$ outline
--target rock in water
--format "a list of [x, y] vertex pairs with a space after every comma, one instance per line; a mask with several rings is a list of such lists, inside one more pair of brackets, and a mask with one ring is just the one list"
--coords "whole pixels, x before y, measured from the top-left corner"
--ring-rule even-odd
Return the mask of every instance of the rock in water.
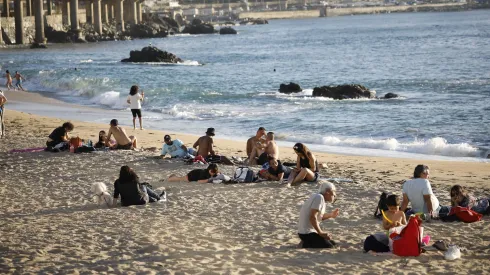
[[313, 97], [327, 97], [340, 100], [345, 99], [373, 98], [377, 97], [375, 91], [371, 91], [367, 88], [361, 85], [355, 84], [348, 84], [350, 85], [329, 86], [315, 87], [313, 91]]
[[288, 94], [301, 92], [302, 90], [302, 88], [298, 84], [291, 82], [288, 84], [280, 84], [279, 92], [282, 93]]
[[383, 97], [381, 98], [383, 99], [387, 99], [398, 98], [399, 96], [398, 94], [392, 93], [388, 93]]
[[149, 47], [145, 47], [140, 51], [130, 51], [130, 58], [124, 59], [120, 62], [158, 62], [175, 63], [179, 63], [184, 61], [171, 53], [164, 51], [152, 46], [147, 46]]
[[221, 28], [219, 33], [221, 34], [219, 35], [230, 34], [237, 34], [237, 31], [234, 29], [230, 27], [223, 27], [225, 28]]
[[215, 32], [214, 27], [213, 25], [205, 23], [203, 23], [203, 21], [199, 19], [194, 19], [190, 25], [186, 25], [182, 33], [197, 34], [211, 34]]

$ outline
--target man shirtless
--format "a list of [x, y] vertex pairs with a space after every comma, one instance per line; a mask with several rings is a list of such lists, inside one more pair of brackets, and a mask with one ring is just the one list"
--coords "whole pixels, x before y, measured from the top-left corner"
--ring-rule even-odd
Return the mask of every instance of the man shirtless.
[[16, 80], [16, 84], [15, 86], [23, 91], [25, 91], [23, 87], [22, 88], [22, 83], [23, 79], [25, 82], [25, 78], [17, 71], [16, 71], [14, 76]]
[[256, 135], [252, 137], [247, 140], [247, 148], [246, 146], [247, 157], [251, 157], [250, 156], [254, 148], [258, 142], [259, 142], [263, 144], [263, 147], [265, 147], [265, 140], [266, 130], [264, 127], [260, 127], [257, 131]]
[[196, 156], [201, 156], [208, 162], [220, 162], [224, 164], [231, 165], [235, 165], [232, 161], [226, 157], [217, 155], [213, 148], [214, 142], [212, 137], [215, 136], [215, 128], [208, 128], [206, 132], [206, 136], [201, 137], [194, 143], [193, 148], [197, 150]]
[[110, 128], [108, 132], [106, 144], [107, 147], [111, 147], [111, 144], [109, 142], [112, 135], [114, 135], [114, 139], [116, 140], [116, 145], [111, 148], [115, 149], [130, 150], [134, 148], [137, 148], [137, 141], [136, 137], [132, 136], [128, 136], [125, 131], [122, 127], [118, 126], [118, 122], [117, 119], [112, 119], [110, 123]]
[[262, 165], [268, 162], [269, 158], [279, 159], [279, 149], [274, 139], [276, 137], [275, 136], [273, 132], [268, 132], [267, 135], [266, 140], [266, 144], [265, 149], [260, 142], [258, 142], [252, 151], [252, 152], [249, 159], [249, 164], [252, 165], [257, 165], [255, 164]]

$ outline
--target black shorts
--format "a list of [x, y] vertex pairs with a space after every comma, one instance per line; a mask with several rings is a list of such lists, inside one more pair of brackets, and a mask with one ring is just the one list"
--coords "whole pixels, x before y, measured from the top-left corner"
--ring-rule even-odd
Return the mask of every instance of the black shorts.
[[336, 247], [336, 243], [335, 242], [331, 240], [327, 240], [315, 232], [314, 233], [304, 234], [298, 234], [300, 239], [304, 242], [302, 248], [332, 248]]
[[137, 115], [140, 119], [141, 117], [141, 109], [131, 109], [131, 111], [134, 119]]
[[261, 154], [258, 159], [257, 162], [258, 165], [262, 165], [268, 162], [268, 157], [267, 152], [266, 154], [265, 152]]
[[118, 150], [130, 150], [134, 147], [133, 146], [132, 142], [129, 143], [125, 145], [120, 145], [118, 144], [115, 149]]

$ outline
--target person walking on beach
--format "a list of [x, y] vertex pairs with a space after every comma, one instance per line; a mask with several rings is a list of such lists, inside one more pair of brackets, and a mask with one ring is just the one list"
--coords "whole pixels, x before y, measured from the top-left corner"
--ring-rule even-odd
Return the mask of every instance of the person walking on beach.
[[15, 89], [13, 85], [12, 84], [12, 77], [9, 71], [10, 70], [6, 70], [6, 74], [4, 75], [6, 78], [6, 84], [7, 90], [10, 90], [10, 88]]
[[130, 92], [127, 98], [127, 103], [130, 104], [130, 108], [132, 113], [133, 119], [133, 126], [135, 130], [136, 128], [136, 116], [138, 116], [141, 131], [143, 128], [142, 123], [141, 104], [144, 99], [144, 93], [143, 91], [140, 95], [139, 92], [139, 87], [135, 85], [133, 85], [130, 90]]
[[23, 87], [22, 88], [22, 83], [23, 79], [25, 82], [25, 78], [17, 71], [15, 73], [16, 85], [15, 85], [17, 88], [23, 90], [21, 91], [25, 91]]
[[5, 108], [4, 106], [7, 101], [7, 99], [5, 95], [4, 96], [3, 91], [0, 90], [0, 137], [3, 138], [5, 134], [5, 130], [4, 117]]
[[118, 125], [118, 120], [113, 118], [110, 122], [110, 128], [107, 135], [107, 141], [106, 145], [107, 147], [111, 147], [111, 144], [109, 142], [112, 135], [113, 135], [115, 139], [117, 144], [111, 148], [123, 150], [130, 150], [134, 148], [137, 148], [137, 141], [136, 137], [132, 136], [128, 136], [123, 128]]
[[207, 128], [206, 135], [201, 137], [194, 143], [193, 148], [197, 150], [196, 156], [201, 156], [208, 162], [219, 162], [228, 165], [235, 165], [231, 160], [224, 156], [217, 155], [213, 148], [214, 144], [213, 136], [215, 136], [215, 128]]
[[336, 195], [336, 188], [334, 184], [330, 182], [325, 182], [320, 185], [318, 192], [311, 195], [307, 201], [303, 205], [300, 211], [298, 229], [298, 235], [301, 240], [300, 247], [305, 248], [332, 248], [336, 246], [336, 244], [332, 239], [332, 235], [322, 230], [319, 223], [324, 220], [332, 218], [336, 218], [339, 214], [339, 208], [336, 209], [330, 213], [325, 214], [326, 202], [334, 203]]

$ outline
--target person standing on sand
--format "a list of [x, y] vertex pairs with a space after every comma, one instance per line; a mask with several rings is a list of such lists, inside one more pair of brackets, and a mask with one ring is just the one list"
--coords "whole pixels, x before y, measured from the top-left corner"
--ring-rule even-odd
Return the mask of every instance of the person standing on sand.
[[320, 185], [318, 192], [311, 195], [307, 201], [303, 205], [300, 211], [298, 229], [298, 235], [301, 240], [300, 247], [303, 248], [332, 248], [336, 246], [336, 244], [332, 239], [332, 235], [322, 230], [319, 224], [321, 221], [332, 218], [336, 218], [339, 214], [339, 208], [336, 209], [330, 213], [325, 214], [326, 202], [334, 203], [336, 196], [336, 188], [334, 184], [330, 182], [325, 182]]
[[213, 136], [215, 136], [215, 128], [208, 128], [206, 132], [206, 136], [201, 137], [194, 143], [193, 148], [197, 150], [196, 156], [201, 156], [208, 162], [219, 162], [228, 165], [235, 165], [232, 161], [226, 157], [217, 155], [213, 148], [214, 145]]
[[[128, 136], [123, 128], [118, 125], [118, 123], [117, 119], [112, 119], [110, 122], [110, 128], [108, 132], [106, 142], [106, 146], [109, 147], [116, 149], [125, 150], [130, 150], [134, 148], [137, 148], [137, 141], [136, 137], [132, 136]], [[111, 147], [111, 146], [110, 142], [109, 142], [112, 135], [113, 135], [115, 139], [117, 144], [116, 145]]]
[[15, 89], [13, 85], [12, 84], [12, 77], [9, 71], [10, 70], [6, 70], [6, 74], [4, 75], [6, 78], [6, 84], [7, 90], [11, 90], [9, 89], [11, 88]]
[[4, 92], [0, 90], [0, 137], [3, 138], [5, 134], [5, 130], [4, 117], [5, 108], [4, 106], [7, 101], [7, 99], [3, 93]]
[[17, 88], [23, 90], [21, 91], [25, 91], [23, 87], [22, 88], [22, 83], [23, 79], [24, 81], [26, 80], [17, 70], [15, 73], [16, 85], [15, 85]]
[[139, 87], [135, 85], [133, 85], [130, 90], [130, 92], [127, 98], [127, 103], [130, 104], [130, 108], [132, 113], [133, 119], [133, 126], [135, 130], [136, 128], [136, 123], [135, 125], [136, 117], [137, 115], [138, 117], [141, 131], [142, 130], [144, 130], [142, 124], [141, 104], [144, 99], [144, 93], [143, 91], [140, 95], [139, 92]]

